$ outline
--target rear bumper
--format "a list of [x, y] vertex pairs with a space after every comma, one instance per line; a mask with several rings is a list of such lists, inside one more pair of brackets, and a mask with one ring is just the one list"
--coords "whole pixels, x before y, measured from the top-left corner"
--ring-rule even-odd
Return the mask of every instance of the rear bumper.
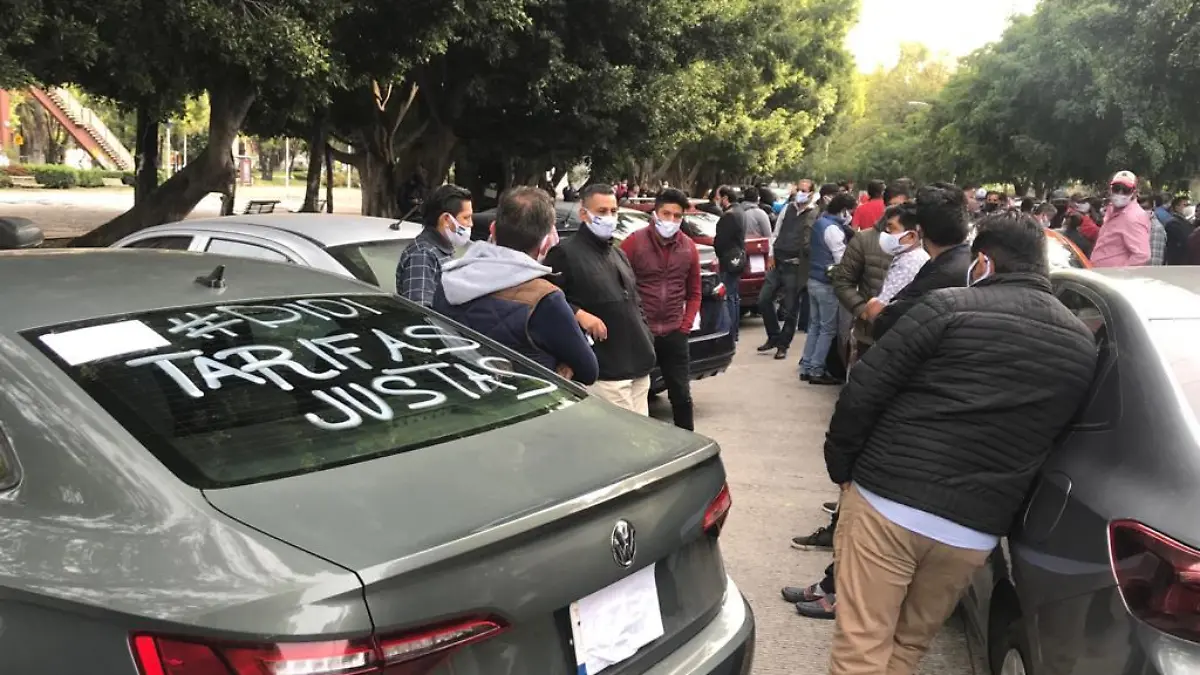
[[743, 276], [739, 284], [740, 306], [746, 308], [757, 307], [758, 298], [765, 283], [765, 275], [761, 274], [757, 274], [752, 276]]
[[[736, 348], [732, 335], [728, 332], [719, 332], [705, 335], [693, 336], [689, 339], [689, 369], [690, 379], [694, 381], [717, 375], [728, 369], [732, 362]], [[664, 391], [666, 387], [660, 371], [656, 366], [651, 375], [651, 392], [656, 393]]]
[[645, 675], [749, 675], [752, 666], [755, 642], [755, 625], [753, 613], [732, 579], [728, 579], [726, 594], [720, 611], [716, 617], [695, 636], [646, 672]]

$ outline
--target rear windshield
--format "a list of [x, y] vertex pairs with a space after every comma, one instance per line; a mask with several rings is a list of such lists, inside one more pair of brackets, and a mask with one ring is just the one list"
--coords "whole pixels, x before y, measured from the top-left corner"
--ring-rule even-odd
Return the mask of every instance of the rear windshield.
[[1047, 260], [1051, 269], [1083, 269], [1085, 265], [1074, 248], [1063, 240], [1048, 234], [1046, 238], [1047, 242]]
[[391, 294], [397, 293], [396, 284], [396, 272], [401, 254], [411, 242], [406, 240], [387, 240], [383, 241], [363, 242], [332, 247], [326, 250], [359, 280], [374, 285]]
[[94, 399], [186, 483], [201, 488], [226, 487], [318, 470], [411, 450], [505, 426], [561, 408], [579, 399], [546, 370], [514, 360], [445, 322], [423, 314], [387, 296], [291, 297], [245, 304], [211, 305], [146, 313], [24, 332], [24, 336], [61, 367]]

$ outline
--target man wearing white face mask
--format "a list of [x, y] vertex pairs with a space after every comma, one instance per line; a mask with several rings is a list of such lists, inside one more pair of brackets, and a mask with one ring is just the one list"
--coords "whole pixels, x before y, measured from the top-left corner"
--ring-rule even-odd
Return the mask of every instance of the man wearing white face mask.
[[874, 320], [902, 289], [909, 285], [923, 266], [929, 261], [930, 256], [923, 246], [916, 211], [916, 205], [905, 205], [890, 207], [885, 214], [885, 228], [878, 239], [881, 250], [893, 256], [880, 294], [868, 302], [867, 312], [869, 320]]
[[1094, 267], [1122, 267], [1146, 265], [1150, 260], [1150, 217], [1137, 201], [1137, 180], [1135, 175], [1128, 171], [1121, 171], [1114, 175], [1110, 185], [1110, 203], [1091, 258]]
[[540, 262], [557, 242], [554, 205], [547, 193], [535, 187], [517, 187], [501, 196], [491, 234], [496, 242], [477, 242], [460, 258], [445, 263], [433, 304], [435, 310], [505, 345], [566, 377], [584, 384], [592, 384], [598, 376], [597, 361], [562, 291], [546, 279], [552, 270]]
[[694, 417], [690, 386], [689, 334], [695, 326], [701, 303], [700, 259], [695, 243], [680, 231], [684, 215], [689, 206], [687, 196], [677, 189], [667, 188], [658, 195], [652, 215], [653, 224], [632, 234], [622, 242], [621, 248], [628, 258], [636, 278], [644, 316], [654, 337], [654, 348], [658, 365], [666, 385], [675, 425], [683, 429], [694, 430]]
[[439, 282], [443, 264], [453, 255], [455, 249], [467, 246], [470, 242], [473, 214], [471, 193], [465, 189], [454, 185], [443, 185], [435, 190], [425, 203], [423, 219], [424, 229], [401, 255], [396, 272], [396, 288], [399, 295], [425, 307], [431, 306]]
[[593, 349], [599, 363], [599, 378], [591, 388], [592, 393], [617, 405], [644, 415], [648, 414], [649, 376], [655, 364], [654, 341], [643, 315], [635, 276], [627, 258], [620, 248], [612, 244], [613, 234], [618, 224], [618, 204], [612, 186], [596, 183], [581, 190], [579, 216], [582, 223], [578, 233], [551, 249], [544, 262], [556, 273], [550, 279], [563, 290], [580, 326], [594, 341]]

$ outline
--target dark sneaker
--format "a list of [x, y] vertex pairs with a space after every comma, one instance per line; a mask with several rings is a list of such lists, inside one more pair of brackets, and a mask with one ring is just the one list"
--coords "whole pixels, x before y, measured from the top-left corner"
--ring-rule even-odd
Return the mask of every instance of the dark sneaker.
[[838, 502], [827, 502], [822, 504], [822, 509], [826, 514], [832, 515], [837, 512], [838, 506]]
[[813, 602], [825, 595], [821, 589], [819, 583], [804, 588], [796, 587], [784, 587], [781, 591], [782, 598], [787, 602], [794, 604], [804, 602]]
[[821, 549], [832, 550], [833, 546], [833, 529], [830, 527], [821, 527], [811, 535], [794, 537], [792, 540], [792, 547], [801, 550]]
[[778, 347], [773, 359], [778, 360], [782, 360], [787, 357], [788, 349], [783, 347]]
[[810, 385], [840, 385], [844, 384], [843, 380], [838, 378], [833, 377], [827, 374], [824, 374], [816, 376], [811, 376], [808, 381]]
[[834, 620], [836, 609], [836, 594], [829, 594], [808, 602], [799, 602], [795, 605], [798, 613], [802, 616], [810, 618], [826, 620]]
[[761, 353], [765, 353], [771, 350], [777, 348], [772, 340], [768, 339], [765, 343], [757, 348], [757, 352]]
[[803, 382], [809, 382], [811, 378], [809, 374], [805, 372], [801, 372], [799, 376], [800, 381]]

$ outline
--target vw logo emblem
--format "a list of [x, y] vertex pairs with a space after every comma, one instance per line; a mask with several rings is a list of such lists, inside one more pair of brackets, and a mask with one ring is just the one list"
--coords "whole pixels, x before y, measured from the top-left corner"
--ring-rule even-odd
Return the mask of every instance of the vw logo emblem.
[[628, 567], [633, 564], [636, 553], [636, 534], [634, 526], [627, 520], [622, 519], [617, 521], [611, 536], [611, 542], [614, 560], [622, 567]]

